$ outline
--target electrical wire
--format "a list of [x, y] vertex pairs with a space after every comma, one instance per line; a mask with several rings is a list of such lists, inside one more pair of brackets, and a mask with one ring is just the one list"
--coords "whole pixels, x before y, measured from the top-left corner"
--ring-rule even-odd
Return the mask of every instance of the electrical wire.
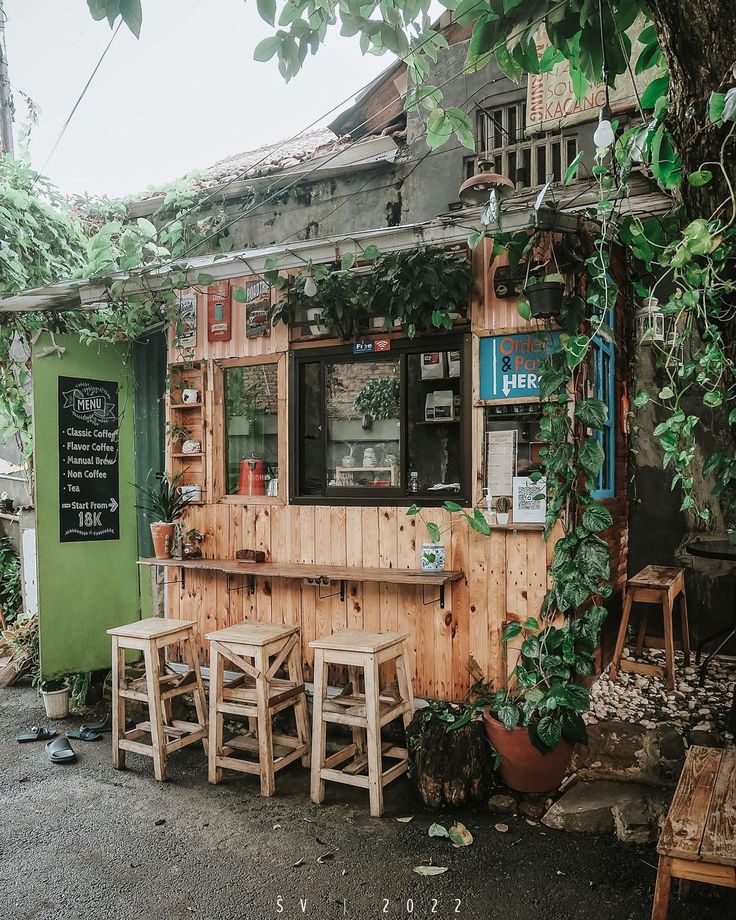
[[[185, 251], [176, 259], [162, 264], [158, 266], [153, 266], [148, 270], [144, 270], [141, 275], [145, 274], [149, 271], [157, 271], [175, 263], [191, 254], [197, 249], [219, 235], [235, 223], [242, 219], [253, 211], [267, 203], [275, 197], [289, 190], [297, 184], [303, 181], [314, 172], [325, 167], [330, 162], [353, 145], [359, 142], [355, 141], [346, 148], [342, 148], [329, 157], [326, 161], [319, 163], [306, 173], [298, 176], [290, 183], [285, 186], [280, 188], [275, 192], [264, 199], [254, 204], [244, 212], [215, 231], [192, 247]], [[531, 22], [525, 28], [541, 23], [549, 13], [564, 5], [564, 0], [560, 0], [551, 10]], [[458, 71], [438, 86], [437, 88], [442, 88], [462, 74], [462, 71]], [[496, 46], [488, 52], [490, 54], [495, 52], [506, 44], [501, 40]], [[488, 81], [487, 85], [506, 79], [505, 75], [501, 75], [493, 80]], [[373, 117], [383, 111], [388, 107], [394, 103], [391, 102], [377, 113], [374, 113]], [[364, 121], [361, 126], [366, 123]], [[463, 105], [468, 101], [466, 100]]]
[[69, 125], [86, 94], [93, 80], [100, 68], [123, 24], [122, 19], [115, 29], [85, 85], [71, 110], [69, 115], [64, 123], [56, 140], [41, 169], [42, 174], [46, 169], [48, 164], [59, 145]]
[[[247, 173], [255, 169], [265, 162], [288, 143], [292, 142], [323, 121], [346, 103], [355, 98], [366, 90], [379, 79], [380, 75], [366, 83], [356, 91], [348, 95], [326, 112], [319, 116], [301, 130], [297, 134], [269, 147], [263, 157], [250, 165], [223, 184], [216, 187], [210, 194], [199, 200], [163, 225], [159, 233], [166, 229], [195, 207], [199, 208], [211, 201], [222, 196], [227, 189], [235, 183], [247, 178]], [[392, 100], [352, 129], [355, 131], [365, 126], [371, 121], [395, 104], [396, 100]], [[414, 46], [404, 57], [397, 58], [390, 67], [400, 63], [406, 63], [409, 56], [414, 54], [432, 40], [431, 36]], [[485, 6], [486, 0], [479, 0], [464, 13], [468, 13]], [[358, 143], [361, 139], [352, 141], [338, 152], [343, 152]], [[449, 25], [456, 22], [455, 18], [451, 17]], [[436, 88], [440, 88], [450, 81], [446, 81]], [[557, 6], [563, 5], [562, 1]]]

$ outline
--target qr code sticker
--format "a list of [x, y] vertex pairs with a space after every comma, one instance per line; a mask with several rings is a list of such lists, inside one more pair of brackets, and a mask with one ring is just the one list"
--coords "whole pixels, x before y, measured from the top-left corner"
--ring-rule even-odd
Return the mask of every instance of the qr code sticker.
[[518, 508], [522, 511], [536, 511], [541, 500], [540, 486], [534, 482], [528, 485], [521, 485], [518, 489]]

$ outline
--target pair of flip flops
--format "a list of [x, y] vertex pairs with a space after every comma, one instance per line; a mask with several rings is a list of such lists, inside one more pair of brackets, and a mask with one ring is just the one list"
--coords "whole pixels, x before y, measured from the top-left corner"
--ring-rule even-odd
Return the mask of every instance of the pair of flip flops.
[[66, 737], [57, 737], [57, 732], [40, 726], [33, 726], [30, 731], [17, 736], [18, 743], [27, 743], [41, 741], [48, 741], [44, 748], [52, 763], [66, 763], [75, 761], [77, 756]]
[[40, 726], [33, 726], [31, 730], [18, 736], [16, 741], [23, 743], [42, 741], [49, 741], [44, 748], [52, 763], [70, 763], [76, 760], [77, 756], [69, 742], [69, 738], [90, 742], [99, 740], [102, 732], [111, 730], [111, 721], [109, 712], [103, 719], [97, 722], [84, 723], [77, 729], [70, 730], [65, 737], [57, 737], [57, 732]]
[[46, 746], [46, 751], [52, 763], [68, 763], [73, 762], [77, 759], [76, 754], [67, 739], [71, 738], [89, 742], [96, 741], [101, 738], [101, 732], [111, 730], [110, 714], [108, 713], [99, 722], [84, 723], [79, 728], [68, 731], [66, 737], [50, 741]]

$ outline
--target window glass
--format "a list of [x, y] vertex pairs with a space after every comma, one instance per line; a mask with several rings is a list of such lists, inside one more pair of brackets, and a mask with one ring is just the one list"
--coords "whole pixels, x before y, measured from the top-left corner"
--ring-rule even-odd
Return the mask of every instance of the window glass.
[[329, 488], [397, 488], [400, 484], [400, 361], [395, 360], [388, 362], [334, 362], [326, 365], [326, 422], [327, 426], [326, 459]]
[[392, 343], [391, 352], [362, 357], [332, 351], [322, 357], [311, 351], [296, 357], [295, 374], [297, 405], [292, 419], [296, 427], [290, 440], [292, 461], [295, 465], [293, 498], [342, 497], [349, 503], [413, 500], [440, 501], [452, 497], [463, 500], [468, 484], [469, 445], [464, 442], [470, 434], [463, 403], [465, 396], [464, 352], [459, 338], [451, 339], [442, 351], [426, 351], [412, 343]]
[[592, 494], [597, 498], [612, 498], [615, 493], [615, 405], [613, 379], [614, 370], [613, 345], [605, 336], [595, 336], [593, 343], [593, 396], [606, 404], [608, 411], [608, 415], [603, 430], [596, 430], [596, 436], [604, 451], [604, 464], [598, 476], [598, 487]]
[[276, 495], [278, 491], [278, 377], [276, 363], [225, 368], [224, 374], [226, 490], [228, 494], [252, 495]]
[[407, 482], [417, 479], [416, 492], [442, 495], [460, 492], [462, 480], [462, 438], [461, 433], [462, 411], [462, 355], [460, 351], [439, 351], [408, 355], [408, 459]]

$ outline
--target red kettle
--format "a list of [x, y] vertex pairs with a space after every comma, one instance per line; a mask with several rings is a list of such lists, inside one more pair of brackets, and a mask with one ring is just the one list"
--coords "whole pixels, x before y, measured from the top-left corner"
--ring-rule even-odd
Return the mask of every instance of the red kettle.
[[239, 480], [237, 494], [249, 496], [262, 495], [266, 495], [266, 465], [264, 459], [252, 457], [241, 459], [239, 469]]

